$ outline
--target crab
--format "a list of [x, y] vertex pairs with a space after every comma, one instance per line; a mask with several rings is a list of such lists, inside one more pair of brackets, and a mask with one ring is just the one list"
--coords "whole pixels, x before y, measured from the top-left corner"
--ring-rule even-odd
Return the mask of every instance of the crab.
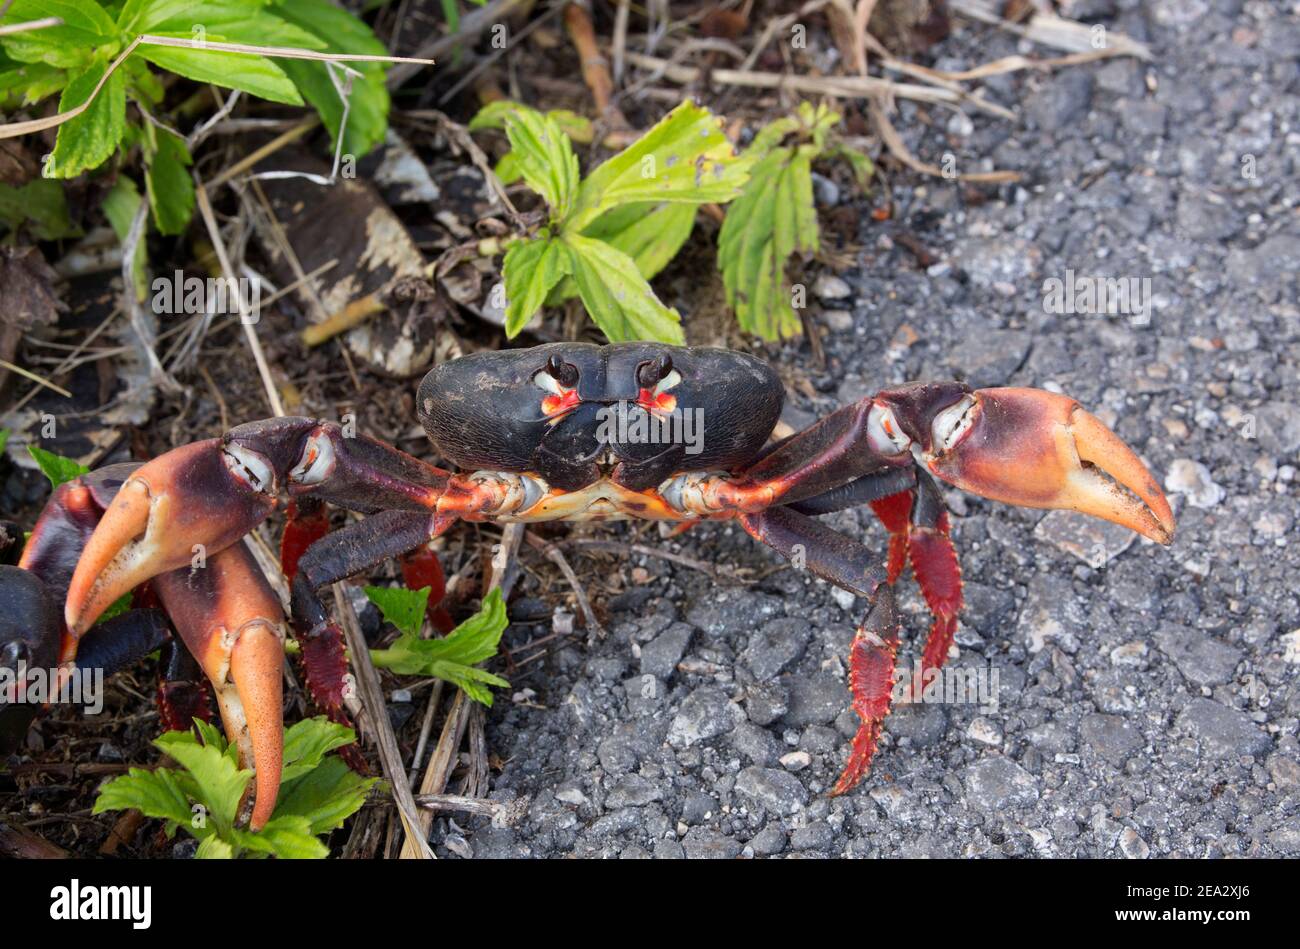
[[[437, 454], [457, 470], [439, 467], [331, 421], [288, 416], [239, 425], [220, 437], [181, 446], [141, 466], [105, 468], [61, 489], [42, 516], [17, 572], [11, 567], [0, 588], [18, 614], [32, 618], [8, 646], [0, 641], [0, 661], [20, 655], [117, 666], [166, 637], [165, 621], [154, 611], [136, 610], [94, 626], [106, 609], [127, 593], [150, 587], [215, 689], [225, 728], [256, 777], [243, 813], [255, 829], [268, 819], [276, 800], [282, 755], [281, 671], [285, 623], [280, 605], [241, 539], [287, 500], [290, 511], [281, 558], [291, 589], [290, 625], [301, 646], [308, 690], [326, 712], [342, 721], [347, 659], [339, 627], [321, 600], [322, 590], [391, 558], [416, 555], [458, 521], [657, 520], [682, 524], [727, 520], [812, 574], [865, 599], [866, 607], [847, 656], [849, 693], [860, 722], [833, 794], [847, 793], [868, 773], [892, 699], [901, 626], [892, 588], [909, 562], [932, 618], [921, 658], [922, 673], [940, 668], [949, 656], [962, 604], [961, 575], [938, 479], [985, 498], [1025, 507], [1075, 510], [1125, 526], [1159, 544], [1170, 544], [1175, 526], [1168, 502], [1143, 462], [1105, 425], [1067, 395], [1027, 388], [976, 388], [954, 381], [896, 385], [841, 408], [792, 436], [772, 441], [785, 394], [775, 370], [752, 354], [635, 342], [604, 345], [565, 343], [468, 355], [433, 368], [418, 387], [418, 414]], [[819, 515], [868, 504], [890, 532], [886, 556], [818, 520]], [[364, 515], [329, 533], [323, 503]]]

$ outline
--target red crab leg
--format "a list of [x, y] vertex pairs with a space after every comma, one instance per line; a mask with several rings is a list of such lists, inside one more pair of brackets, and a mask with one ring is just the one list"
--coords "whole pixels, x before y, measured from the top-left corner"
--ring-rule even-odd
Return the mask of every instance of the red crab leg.
[[446, 580], [439, 556], [430, 543], [425, 543], [401, 557], [401, 566], [404, 582], [409, 589], [419, 590], [429, 586], [430, 592], [426, 612], [432, 624], [441, 632], [448, 633], [455, 627], [450, 615], [442, 605], [446, 595]]
[[329, 519], [325, 504], [311, 497], [300, 497], [290, 501], [286, 509], [286, 522], [281, 542], [280, 563], [286, 580], [292, 582], [297, 573], [299, 560], [309, 547], [329, 531]]
[[899, 634], [900, 626], [892, 591], [888, 585], [881, 588], [875, 603], [857, 631], [850, 651], [849, 680], [854, 709], [862, 721], [853, 741], [848, 762], [831, 792], [832, 796], [842, 794], [852, 789], [868, 771], [877, 748], [882, 724], [890, 709], [894, 684], [896, 655], [900, 645]]
[[842, 588], [868, 598], [871, 605], [854, 638], [849, 657], [849, 683], [855, 710], [861, 719], [847, 763], [832, 792], [837, 795], [850, 790], [867, 772], [878, 745], [881, 726], [890, 709], [893, 693], [895, 659], [899, 646], [899, 624], [893, 593], [884, 570], [875, 564], [875, 555], [862, 544], [806, 516], [787, 508], [777, 507], [756, 514], [740, 516], [739, 521], [751, 535], [789, 558], [802, 551], [808, 571]]

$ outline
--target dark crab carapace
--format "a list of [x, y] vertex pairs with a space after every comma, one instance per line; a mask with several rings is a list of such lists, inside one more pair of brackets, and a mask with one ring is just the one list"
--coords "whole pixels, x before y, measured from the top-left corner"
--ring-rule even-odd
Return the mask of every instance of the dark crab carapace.
[[[278, 785], [281, 735], [279, 611], [250, 573], [241, 539], [287, 497], [291, 500], [283, 557], [292, 582], [292, 627], [301, 644], [309, 690], [330, 714], [342, 719], [342, 683], [347, 664], [339, 632], [318, 595], [328, 585], [425, 546], [457, 521], [651, 518], [682, 522], [733, 519], [758, 540], [868, 602], [849, 657], [849, 691], [862, 722], [834, 793], [848, 791], [868, 770], [890, 704], [900, 626], [890, 587], [909, 561], [934, 619], [921, 657], [924, 671], [940, 667], [949, 654], [962, 601], [960, 572], [943, 503], [931, 475], [985, 497], [1029, 507], [1073, 509], [1124, 525], [1159, 543], [1169, 543], [1175, 526], [1168, 503], [1145, 466], [1115, 434], [1068, 396], [1026, 388], [973, 389], [955, 381], [892, 387], [840, 409], [783, 441], [768, 443], [782, 406], [783, 388], [772, 369], [752, 356], [723, 350], [631, 343], [602, 346], [560, 343], [530, 349], [474, 354], [432, 369], [419, 387], [418, 413], [439, 454], [461, 471], [438, 468], [381, 442], [311, 418], [282, 418], [244, 424], [217, 438], [177, 448], [132, 472], [90, 530], [67, 534], [60, 556], [77, 564], [66, 585], [64, 657], [74, 658], [78, 639], [116, 598], [161, 575], [169, 612], [189, 623], [183, 635], [223, 697], [222, 714], [258, 774], [253, 824], [266, 820]], [[818, 515], [868, 503], [891, 532], [886, 558], [819, 521]], [[326, 534], [322, 501], [365, 515], [341, 530]], [[206, 550], [206, 580], [191, 569], [195, 549]], [[64, 517], [54, 501], [42, 520]]]

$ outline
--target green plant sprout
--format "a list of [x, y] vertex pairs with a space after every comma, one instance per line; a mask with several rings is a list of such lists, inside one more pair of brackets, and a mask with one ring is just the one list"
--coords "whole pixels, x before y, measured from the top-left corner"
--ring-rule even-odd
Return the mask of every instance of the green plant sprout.
[[442, 679], [460, 688], [473, 700], [491, 707], [494, 699], [489, 687], [509, 687], [508, 681], [476, 666], [496, 655], [500, 639], [508, 623], [504, 601], [499, 589], [493, 589], [484, 599], [479, 611], [442, 638], [422, 639], [420, 633], [430, 591], [428, 587], [417, 591], [401, 588], [365, 587], [365, 594], [400, 632], [399, 638], [388, 648], [371, 650], [373, 664], [401, 675], [430, 676]]
[[503, 127], [512, 147], [503, 169], [542, 196], [548, 208], [547, 222], [536, 233], [515, 240], [507, 247], [503, 269], [507, 336], [515, 336], [548, 299], [552, 304], [570, 295], [579, 296], [592, 319], [611, 341], [646, 339], [683, 344], [679, 312], [662, 304], [647, 282], [675, 254], [689, 234], [698, 204], [729, 202], [739, 195], [753, 160], [738, 155], [721, 130], [719, 119], [689, 100], [679, 105], [635, 142], [582, 178], [562, 114], [544, 114], [516, 103], [493, 103], [477, 115], [470, 128]]
[[238, 808], [254, 772], [239, 768], [237, 751], [213, 725], [195, 719], [196, 731], [170, 731], [152, 743], [181, 767], [135, 768], [101, 786], [92, 813], [132, 809], [166, 822], [165, 831], [170, 839], [179, 828], [199, 841], [195, 857], [228, 859], [238, 857], [325, 858], [329, 850], [318, 837], [339, 827], [359, 809], [378, 779], [358, 776], [332, 751], [356, 740], [353, 730], [318, 717], [299, 722], [285, 731], [282, 781], [273, 816], [258, 832], [237, 826]]
[[790, 260], [797, 253], [808, 257], [819, 250], [819, 228], [814, 201], [811, 172], [813, 161], [833, 155], [847, 159], [860, 187], [866, 189], [874, 168], [869, 158], [833, 139], [833, 131], [841, 116], [824, 106], [801, 102], [796, 114], [775, 120], [758, 133], [744, 154], [755, 161], [742, 195], [729, 206], [719, 237], [718, 266], [722, 273], [728, 304], [733, 308], [742, 329], [770, 341], [799, 334], [803, 328], [795, 307], [794, 290], [786, 278]]
[[742, 329], [770, 341], [799, 333], [801, 327], [786, 270], [794, 254], [813, 255], [819, 248], [819, 232], [812, 190], [812, 163], [836, 156], [847, 160], [858, 183], [865, 190], [875, 169], [867, 156], [849, 148], [833, 132], [841, 117], [824, 106], [801, 103], [796, 113], [769, 123], [739, 157], [730, 150], [714, 116], [690, 102], [683, 103], [635, 143], [581, 180], [570, 141], [587, 144], [593, 137], [592, 123], [564, 109], [542, 113], [514, 102], [497, 101], [480, 110], [468, 128], [505, 130], [512, 146], [495, 168], [505, 184], [521, 179], [545, 199], [550, 215], [537, 233], [508, 243], [503, 269], [506, 298], [506, 333], [513, 338], [541, 306], [555, 306], [577, 295], [609, 340], [647, 339], [680, 344], [683, 340], [678, 313], [660, 303], [647, 283], [673, 259], [692, 232], [699, 204], [730, 202], [719, 239], [718, 262], [729, 302]]

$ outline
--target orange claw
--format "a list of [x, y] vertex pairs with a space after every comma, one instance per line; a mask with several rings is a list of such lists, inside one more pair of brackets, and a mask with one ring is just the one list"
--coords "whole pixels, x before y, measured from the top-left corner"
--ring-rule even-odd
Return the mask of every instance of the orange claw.
[[64, 618], [74, 637], [79, 637], [118, 598], [154, 576], [190, 564], [199, 544], [204, 557], [209, 557], [236, 542], [275, 508], [275, 497], [249, 486], [248, 478], [238, 477], [218, 438], [179, 447], [140, 467], [125, 481], [86, 544], [69, 586]]
[[273, 813], [281, 780], [283, 751], [282, 681], [284, 621], [280, 603], [245, 544], [237, 543], [209, 558], [204, 568], [174, 570], [156, 577], [154, 587], [183, 640], [212, 682], [228, 738], [238, 748], [241, 765], [255, 770], [250, 822], [251, 829], [260, 830]]
[[1149, 470], [1120, 438], [1069, 396], [1028, 388], [979, 389], [935, 415], [932, 432], [924, 456], [928, 468], [939, 477], [963, 489], [988, 498], [1027, 507], [1077, 510], [1127, 527], [1159, 543], [1170, 544], [1176, 526], [1168, 502]]

